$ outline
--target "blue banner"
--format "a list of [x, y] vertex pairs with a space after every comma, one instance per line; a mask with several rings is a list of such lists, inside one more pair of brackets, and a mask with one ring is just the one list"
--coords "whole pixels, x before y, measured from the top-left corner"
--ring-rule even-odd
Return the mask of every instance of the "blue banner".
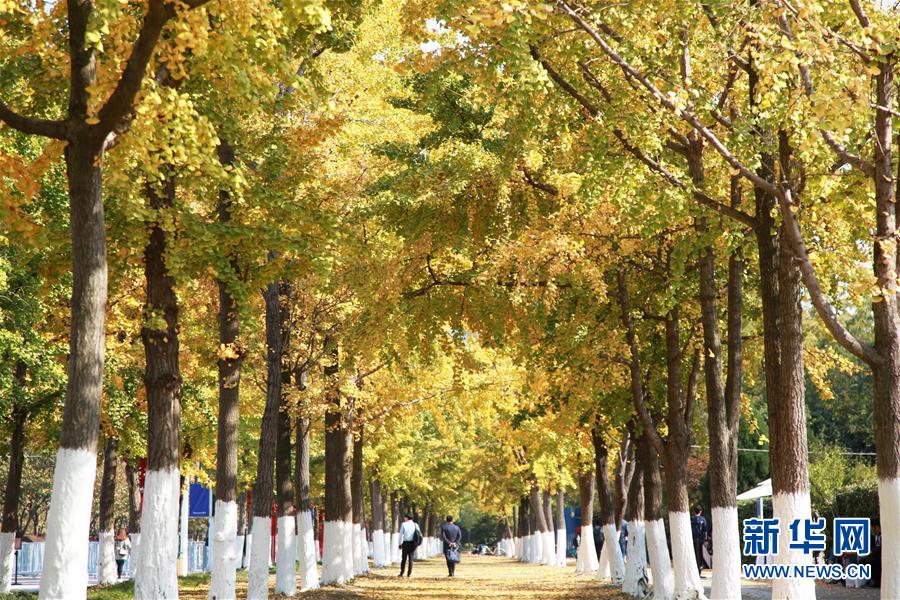
[[189, 488], [189, 517], [211, 517], [211, 490], [198, 483], [192, 483]]

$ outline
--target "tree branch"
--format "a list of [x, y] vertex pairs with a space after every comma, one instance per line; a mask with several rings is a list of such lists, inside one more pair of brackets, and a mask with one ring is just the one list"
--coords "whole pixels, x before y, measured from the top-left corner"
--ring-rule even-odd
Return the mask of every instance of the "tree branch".
[[[175, 16], [174, 3], [163, 0], [150, 0], [148, 10], [145, 16], [137, 39], [121, 76], [115, 89], [98, 113], [100, 121], [98, 126], [104, 134], [119, 127], [131, 111], [135, 97], [140, 89], [149, 63], [153, 55], [160, 33], [167, 22]], [[206, 4], [209, 0], [184, 0], [188, 7], [194, 9]]]
[[791, 152], [786, 135], [783, 131], [779, 137], [781, 171], [786, 180], [782, 192], [776, 195], [781, 211], [785, 230], [794, 255], [798, 261], [803, 282], [809, 293], [814, 307], [828, 330], [839, 344], [856, 357], [871, 366], [878, 364], [881, 359], [874, 347], [859, 340], [841, 323], [834, 309], [823, 293], [818, 277], [812, 264], [796, 216], [793, 211], [792, 191], [789, 185]]
[[[831, 132], [823, 128], [819, 128], [820, 134], [829, 147], [841, 160], [864, 173], [868, 177], [874, 177], [875, 170], [873, 165], [861, 157], [850, 152], [836, 140]], [[798, 50], [794, 52], [798, 60], [798, 68], [803, 86], [804, 93], [812, 105], [816, 105], [813, 98], [814, 88], [808, 66], [804, 63], [802, 54]], [[795, 38], [785, 15], [781, 14], [778, 20], [782, 32], [793, 42]]]
[[639, 350], [633, 321], [630, 312], [630, 305], [625, 275], [623, 269], [618, 269], [616, 274], [618, 287], [618, 298], [622, 315], [622, 320], [631, 357], [629, 364], [632, 398], [637, 412], [642, 422], [645, 433], [660, 456], [664, 456], [666, 452], [664, 442], [658, 432], [644, 401], [645, 393], [641, 378]]
[[33, 135], [38, 135], [61, 140], [66, 139], [66, 125], [64, 121], [46, 120], [37, 119], [26, 117], [15, 112], [0, 99], [0, 121], [23, 133]]
[[646, 76], [618, 54], [600, 34], [563, 0], [558, 0], [558, 6], [566, 14], [584, 31], [590, 36], [610, 60], [643, 86], [666, 110], [684, 120], [709, 142], [729, 165], [738, 171], [760, 189], [776, 195], [778, 191], [774, 185], [762, 177], [732, 154], [716, 135], [705, 126], [695, 114], [686, 108], [680, 108], [667, 96], [660, 91]]

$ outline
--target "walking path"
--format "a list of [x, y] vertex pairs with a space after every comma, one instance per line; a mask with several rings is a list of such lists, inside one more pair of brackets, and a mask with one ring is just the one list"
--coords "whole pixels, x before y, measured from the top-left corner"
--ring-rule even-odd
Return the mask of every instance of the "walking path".
[[[514, 560], [490, 556], [464, 555], [454, 580], [448, 578], [444, 559], [436, 558], [415, 562], [413, 578], [397, 577], [398, 566], [382, 569], [373, 569], [369, 576], [357, 578], [349, 585], [338, 587], [332, 586], [298, 595], [302, 600], [426, 600], [475, 598], [493, 600], [581, 599], [634, 600], [621, 593], [619, 588], [603, 584], [589, 576], [574, 577], [574, 560], [565, 568], [548, 567], [526, 564]], [[817, 600], [878, 600], [878, 589], [847, 589], [839, 585], [823, 584], [817, 585]], [[180, 579], [180, 597], [184, 600], [207, 600], [208, 574], [196, 574]], [[104, 589], [90, 589], [88, 600], [129, 600], [133, 597], [130, 584]], [[743, 600], [770, 600], [771, 595], [769, 582], [743, 580]], [[238, 572], [238, 596], [246, 598], [246, 570]], [[708, 595], [711, 582], [709, 572], [705, 570], [703, 580]], [[274, 573], [270, 579], [270, 597], [274, 598]]]

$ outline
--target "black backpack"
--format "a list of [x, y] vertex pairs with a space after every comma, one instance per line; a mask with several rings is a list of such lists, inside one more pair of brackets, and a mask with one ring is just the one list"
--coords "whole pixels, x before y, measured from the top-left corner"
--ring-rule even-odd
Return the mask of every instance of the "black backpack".
[[413, 538], [412, 541], [414, 545], [416, 548], [420, 546], [423, 540], [423, 538], [420, 531], [418, 527], [417, 527], [414, 532]]
[[692, 538], [703, 540], [706, 538], [707, 530], [707, 526], [705, 518], [699, 515], [694, 515], [691, 519]]

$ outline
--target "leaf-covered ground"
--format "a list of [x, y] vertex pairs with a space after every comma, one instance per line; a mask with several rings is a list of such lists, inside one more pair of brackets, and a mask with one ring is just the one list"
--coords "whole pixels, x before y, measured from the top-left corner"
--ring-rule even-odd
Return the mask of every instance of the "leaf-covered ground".
[[[376, 569], [368, 576], [359, 578], [350, 585], [324, 588], [315, 591], [298, 594], [300, 598], [315, 600], [423, 599], [466, 598], [515, 600], [534, 599], [626, 599], [618, 589], [603, 586], [597, 581], [587, 577], [575, 577], [574, 567], [555, 568], [524, 564], [514, 560], [500, 558], [465, 555], [454, 579], [448, 579], [443, 558], [415, 562], [413, 578], [397, 577], [398, 568]], [[180, 579], [180, 598], [188, 600], [207, 600], [208, 576], [198, 575]], [[124, 600], [133, 598], [133, 589], [129, 583], [104, 589], [91, 589], [88, 595], [89, 600]], [[238, 595], [246, 595], [246, 572], [239, 572]], [[272, 575], [270, 592], [274, 594], [274, 575]]]

